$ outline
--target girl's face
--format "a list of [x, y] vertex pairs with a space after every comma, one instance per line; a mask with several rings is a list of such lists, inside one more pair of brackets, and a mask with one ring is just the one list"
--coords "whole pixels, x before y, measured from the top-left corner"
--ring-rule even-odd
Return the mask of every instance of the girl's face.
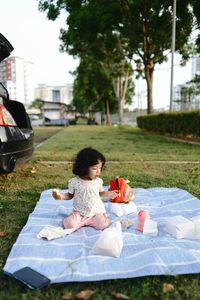
[[87, 175], [88, 179], [92, 180], [98, 178], [101, 172], [102, 167], [102, 163], [100, 160], [99, 163], [90, 167], [89, 168], [88, 177]]

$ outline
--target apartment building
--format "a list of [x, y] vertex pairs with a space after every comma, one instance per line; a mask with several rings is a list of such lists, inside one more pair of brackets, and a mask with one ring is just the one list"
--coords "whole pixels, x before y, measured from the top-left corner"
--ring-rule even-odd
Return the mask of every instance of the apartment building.
[[196, 56], [192, 58], [192, 78], [194, 78], [196, 74], [200, 75], [200, 56]]
[[26, 61], [22, 58], [17, 56], [11, 56], [0, 63], [0, 80], [6, 87], [9, 93], [10, 97], [10, 99], [19, 101], [22, 102], [27, 108], [34, 100], [34, 65], [31, 61]]
[[72, 84], [68, 84], [60, 86], [51, 86], [44, 84], [39, 84], [37, 88], [35, 88], [35, 92], [34, 95], [36, 100], [37, 98], [47, 102], [53, 102], [62, 103], [68, 105], [72, 104], [73, 96], [73, 86]]
[[[173, 110], [181, 110], [196, 109], [200, 109], [200, 95], [195, 95], [195, 94], [191, 87], [191, 89], [189, 89], [189, 85], [186, 83], [185, 83], [175, 86], [173, 91], [174, 95]], [[195, 77], [195, 75], [200, 75], [200, 56], [194, 56], [196, 57], [192, 57], [191, 62], [192, 62], [191, 79]]]

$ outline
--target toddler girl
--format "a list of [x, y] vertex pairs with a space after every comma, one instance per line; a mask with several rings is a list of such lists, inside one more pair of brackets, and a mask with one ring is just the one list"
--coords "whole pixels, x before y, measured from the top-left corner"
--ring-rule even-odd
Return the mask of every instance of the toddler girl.
[[98, 230], [102, 230], [110, 225], [110, 221], [106, 214], [105, 208], [103, 203], [100, 197], [107, 197], [112, 199], [118, 196], [118, 191], [104, 191], [103, 186], [103, 180], [99, 176], [103, 167], [105, 163], [105, 156], [96, 150], [89, 147], [83, 149], [78, 153], [73, 166], [73, 173], [77, 176], [69, 180], [68, 188], [68, 192], [62, 194], [58, 191], [54, 190], [52, 193], [53, 197], [58, 200], [69, 200], [73, 198], [73, 210], [72, 214], [64, 219], [64, 226], [66, 229], [73, 228], [78, 229], [84, 226], [89, 226], [93, 227]]

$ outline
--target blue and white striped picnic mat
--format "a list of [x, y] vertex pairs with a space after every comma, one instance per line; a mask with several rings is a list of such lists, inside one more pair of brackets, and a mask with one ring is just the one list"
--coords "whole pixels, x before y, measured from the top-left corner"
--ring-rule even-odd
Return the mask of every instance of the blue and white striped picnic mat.
[[[120, 258], [92, 255], [91, 249], [101, 232], [89, 227], [85, 227], [65, 237], [49, 241], [37, 238], [38, 232], [47, 225], [58, 226], [62, 226], [62, 221], [64, 217], [64, 211], [70, 214], [72, 207], [72, 201], [57, 201], [52, 198], [50, 189], [42, 192], [39, 201], [34, 210], [29, 216], [27, 223], [23, 228], [11, 250], [4, 267], [5, 272], [12, 273], [21, 268], [29, 266], [50, 278], [52, 283], [79, 281], [93, 281], [109, 279], [126, 278], [153, 275], [170, 275], [192, 273], [200, 273], [200, 240], [188, 240], [184, 239], [178, 240], [166, 233], [164, 223], [167, 217], [176, 215], [180, 215], [189, 218], [200, 214], [200, 200], [186, 191], [176, 188], [151, 188], [147, 189], [135, 188], [135, 203], [139, 210], [144, 208], [148, 210], [153, 220], [157, 221], [158, 225], [158, 236], [154, 237], [144, 235], [140, 232], [136, 230], [136, 212], [128, 216], [135, 223], [132, 227], [123, 232], [123, 238], [124, 244]], [[113, 221], [119, 219], [110, 212], [110, 203], [106, 201], [105, 206], [108, 214]]]

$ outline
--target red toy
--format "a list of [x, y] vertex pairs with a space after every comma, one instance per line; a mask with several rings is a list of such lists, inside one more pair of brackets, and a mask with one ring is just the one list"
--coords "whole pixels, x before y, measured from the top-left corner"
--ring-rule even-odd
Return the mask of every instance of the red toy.
[[134, 195], [133, 191], [127, 183], [129, 181], [122, 178], [117, 177], [115, 180], [111, 179], [110, 181], [110, 185], [109, 190], [118, 190], [119, 192], [119, 194], [117, 198], [111, 199], [111, 202], [123, 203], [128, 202], [134, 199]]

